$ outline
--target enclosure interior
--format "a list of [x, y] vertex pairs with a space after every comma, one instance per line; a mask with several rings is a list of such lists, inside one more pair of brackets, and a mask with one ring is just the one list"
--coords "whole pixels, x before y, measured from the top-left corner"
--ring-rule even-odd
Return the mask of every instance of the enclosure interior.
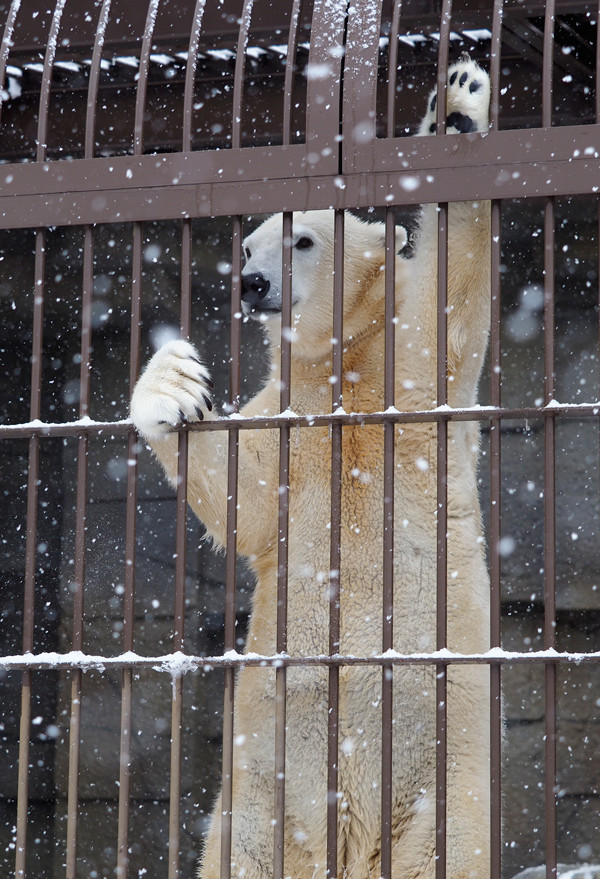
[[[240, 319], [241, 238], [272, 212], [329, 208], [414, 229], [417, 204], [492, 199], [492, 333], [476, 411], [421, 413], [447, 435], [455, 416], [481, 424], [480, 488], [492, 592], [492, 705], [484, 707], [494, 728], [492, 877], [511, 877], [526, 866], [598, 862], [600, 790], [599, 706], [596, 665], [600, 654], [598, 266], [600, 110], [598, 9], [581, 0], [492, 4], [406, 1], [398, 12], [391, 1], [309, 2], [152, 0], [147, 4], [88, 0], [0, 3], [0, 127], [0, 484], [3, 498], [0, 558], [0, 682], [3, 710], [0, 722], [0, 874], [34, 877], [166, 876], [192, 875], [230, 746], [231, 684], [240, 663], [254, 586], [242, 559], [235, 556], [235, 503], [229, 508], [230, 552], [215, 554], [186, 505], [185, 479], [175, 495], [127, 418], [131, 387], [151, 354], [165, 341], [183, 334], [195, 342], [215, 384], [215, 402], [232, 414], [261, 387], [268, 369], [262, 328]], [[492, 128], [486, 136], [462, 135], [457, 149], [442, 138], [413, 138], [436, 75], [465, 51], [492, 73]], [[320, 414], [342, 445], [348, 425], [334, 387]], [[285, 414], [269, 422], [289, 447], [295, 430], [312, 430]], [[387, 411], [371, 419], [382, 430], [415, 414]], [[237, 433], [246, 426], [235, 418], [227, 429], [234, 475]], [[500, 692], [505, 728], [500, 737]]]

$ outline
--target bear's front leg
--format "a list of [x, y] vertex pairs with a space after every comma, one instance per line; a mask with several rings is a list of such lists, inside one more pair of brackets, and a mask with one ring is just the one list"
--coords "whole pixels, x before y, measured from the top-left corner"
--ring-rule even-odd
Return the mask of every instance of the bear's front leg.
[[[489, 328], [490, 278], [490, 203], [485, 201], [461, 201], [447, 205], [448, 241], [448, 276], [447, 297], [448, 331], [447, 347], [449, 376], [448, 401], [453, 406], [473, 406], [475, 392], [485, 353]], [[439, 210], [438, 204], [427, 204], [422, 209], [411, 268], [416, 282], [410, 294], [405, 323], [413, 335], [417, 327], [422, 350], [437, 351], [438, 220]], [[487, 132], [488, 128], [490, 83], [487, 73], [464, 52], [458, 62], [449, 67], [446, 91], [446, 135], [450, 138]], [[427, 110], [419, 129], [419, 135], [435, 135], [438, 92], [433, 89], [428, 100]], [[429, 363], [429, 375], [432, 388], [435, 380], [433, 359]]]
[[[208, 371], [202, 364], [194, 347], [182, 339], [166, 344], [153, 356], [136, 384], [131, 400], [131, 418], [137, 430], [150, 444], [171, 483], [177, 485], [178, 463], [178, 426], [199, 421], [222, 421], [212, 411], [211, 391], [212, 387]], [[276, 431], [239, 430], [238, 460], [237, 549], [242, 555], [257, 556], [276, 541], [277, 509]], [[188, 502], [217, 545], [226, 546], [229, 448], [229, 431], [222, 429], [190, 431], [188, 450]]]
[[202, 364], [194, 347], [183, 340], [176, 340], [163, 345], [152, 358], [136, 384], [131, 401], [131, 417], [138, 431], [150, 442], [171, 438], [175, 444], [172, 431], [184, 422], [202, 420], [212, 411], [211, 391], [213, 386], [208, 372]]

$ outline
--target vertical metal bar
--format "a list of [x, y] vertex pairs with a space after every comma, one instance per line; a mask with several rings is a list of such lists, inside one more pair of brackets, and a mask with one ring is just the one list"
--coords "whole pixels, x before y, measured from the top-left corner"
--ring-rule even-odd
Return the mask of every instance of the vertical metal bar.
[[[331, 511], [330, 536], [329, 609], [329, 654], [334, 655], [339, 653], [340, 639], [341, 512], [342, 425], [337, 423], [331, 425]], [[337, 841], [338, 786], [339, 697], [339, 667], [333, 664], [329, 669], [328, 697], [327, 822], [327, 876], [331, 879], [337, 875], [338, 846]], [[332, 408], [334, 412], [342, 404], [343, 343], [344, 231], [344, 212], [337, 210], [334, 216], [334, 292], [332, 360]]]
[[[116, 875], [121, 879], [127, 876], [128, 870], [130, 790], [131, 786], [131, 749], [133, 669], [123, 669], [122, 682], [118, 821], [117, 858]], [[132, 650], [134, 641], [135, 557], [138, 455], [136, 434], [132, 430], [128, 436], [128, 459], [126, 521], [126, 553], [123, 650]], [[142, 225], [134, 222], [132, 230], [132, 290], [130, 356], [130, 390], [132, 391], [140, 371], [142, 272]], [[143, 151], [143, 123], [152, 37], [158, 6], [156, 2], [151, 2], [149, 6], [142, 41], [134, 117], [134, 155], [141, 155]]]
[[[185, 597], [187, 550], [187, 518], [188, 514], [187, 493], [189, 434], [185, 431], [178, 434], [178, 454], [176, 512], [175, 583], [173, 647], [176, 652], [183, 652], [185, 632]], [[181, 760], [183, 698], [183, 674], [175, 674], [172, 683], [170, 784], [169, 809], [169, 879], [176, 879], [180, 874], [180, 855], [179, 851], [180, 827]], [[182, 228], [181, 287], [180, 306], [180, 329], [182, 338], [189, 338], [191, 326], [191, 221], [183, 221]]]
[[[228, 485], [227, 518], [225, 619], [224, 647], [226, 651], [235, 650], [236, 580], [237, 515], [238, 495], [239, 430], [232, 429], [229, 433], [228, 452]], [[220, 871], [221, 879], [228, 879], [231, 873], [233, 751], [234, 687], [234, 667], [224, 668], [224, 706], [223, 729], [221, 842], [221, 860]], [[242, 221], [242, 217], [232, 217], [232, 281], [231, 300], [232, 320], [231, 324], [230, 397], [229, 412], [236, 412], [239, 408], [241, 328], [240, 321], [241, 305]]]
[[[438, 420], [437, 438], [437, 564], [436, 605], [437, 609], [436, 642], [438, 650], [447, 647], [447, 550], [448, 422], [446, 418]], [[436, 669], [436, 879], [446, 879], [447, 779], [447, 664], [438, 662]], [[447, 375], [447, 299], [448, 277], [448, 220], [449, 208], [447, 203], [439, 203], [438, 208], [438, 269], [437, 282], [438, 304], [437, 327], [437, 406], [445, 406], [448, 400]], [[448, 66], [452, 0], [444, 0], [441, 11], [439, 48], [438, 55], [436, 133], [445, 133], [446, 103], [446, 87]]]
[[236, 54], [234, 77], [233, 100], [232, 141], [232, 149], [241, 147], [242, 125], [243, 91], [245, 67], [245, 54], [254, 0], [244, 0], [238, 35]]
[[159, 0], [150, 0], [144, 28], [136, 93], [136, 104], [134, 118], [134, 134], [133, 151], [134, 155], [143, 155], [143, 128], [146, 99], [149, 64], [149, 58], [152, 47], [152, 39], [158, 10]]
[[[290, 424], [285, 424], [280, 427], [279, 457], [278, 555], [277, 592], [276, 652], [281, 655], [287, 652], [288, 554], [289, 514]], [[284, 879], [285, 759], [286, 735], [286, 689], [287, 669], [283, 664], [276, 667], [275, 720], [274, 845], [273, 868], [274, 879]], [[286, 212], [283, 216], [281, 349], [281, 380], [280, 409], [283, 413], [289, 409], [291, 396], [291, 341], [290, 337], [292, 286], [292, 215]]]
[[[317, 66], [324, 65], [332, 72], [325, 80], [318, 77], [308, 77], [306, 96], [306, 142], [309, 147], [320, 152], [323, 144], [332, 145], [340, 135], [338, 111], [342, 81], [341, 70], [341, 60], [345, 52], [344, 37], [344, 30], [347, 19], [347, 0], [315, 0], [313, 8], [309, 60], [309, 64]], [[328, 167], [334, 173], [341, 171], [338, 160], [344, 145], [341, 141], [339, 152], [335, 149], [328, 160], [321, 158], [319, 162], [320, 173], [326, 173]], [[330, 104], [334, 111], [323, 113], [323, 107]]]
[[192, 149], [193, 103], [195, 75], [197, 64], [202, 21], [205, 7], [206, 0], [196, 0], [193, 23], [189, 41], [184, 91], [183, 112], [182, 151], [188, 151]]
[[[32, 653], [34, 640], [35, 584], [37, 545], [38, 496], [39, 476], [39, 437], [33, 435], [29, 442], [26, 524], [27, 529], [26, 540], [22, 644], [24, 653]], [[18, 770], [17, 821], [16, 838], [15, 877], [26, 876], [26, 848], [29, 777], [29, 746], [31, 711], [31, 690], [32, 678], [30, 670], [25, 670], [22, 675]], [[45, 266], [45, 231], [40, 229], [36, 231], [36, 242], [34, 284], [34, 298], [30, 420], [39, 419], [41, 414], [41, 392], [43, 345], [43, 321]]]
[[[187, 550], [187, 489], [189, 446], [189, 433], [180, 431], [178, 438], [178, 455], [175, 591], [174, 626], [174, 650], [183, 651], [185, 647], [185, 593]], [[173, 677], [172, 691], [169, 838], [169, 879], [177, 879], [180, 873], [180, 819], [183, 694], [183, 675], [178, 674]], [[204, 10], [204, 0], [197, 0], [193, 27], [189, 42], [184, 95], [182, 150], [190, 150], [192, 138], [193, 98], [194, 77], [196, 68], [201, 21]], [[180, 324], [181, 336], [188, 339], [191, 335], [191, 280], [192, 258], [192, 219], [182, 220]]]
[[[25, 653], [32, 651], [34, 634], [35, 587], [39, 470], [39, 437], [31, 437], [29, 445], [27, 504], [27, 528], [24, 591], [23, 630], [23, 649]], [[27, 834], [29, 745], [31, 710], [31, 672], [26, 670], [22, 676], [21, 707], [18, 770], [17, 826], [15, 864], [15, 876], [24, 877], [26, 873], [26, 842]], [[37, 229], [35, 250], [33, 333], [30, 414], [31, 420], [39, 418], [41, 413], [41, 398], [43, 339], [43, 322], [46, 236], [44, 229]], [[46, 139], [51, 84], [56, 42], [64, 5], [63, 0], [57, 4], [51, 26], [44, 62], [39, 104], [36, 161], [45, 161]], [[3, 80], [19, 4], [12, 3], [5, 29], [1, 51], [2, 75]]]
[[[384, 653], [393, 648], [394, 604], [394, 502], [395, 424], [387, 420], [384, 424], [383, 520], [382, 601], [382, 649]], [[392, 850], [393, 746], [392, 728], [393, 710], [393, 664], [382, 665], [382, 732], [381, 797], [381, 879], [392, 879]], [[396, 242], [395, 216], [393, 210], [388, 208], [385, 215], [386, 233], [385, 290], [385, 325], [384, 410], [388, 410], [395, 403], [395, 276]]]
[[[555, 647], [556, 606], [555, 601], [556, 573], [555, 465], [555, 419], [547, 416], [544, 427], [544, 456], [545, 466], [544, 515], [545, 530], [544, 551], [544, 644], [546, 649]], [[545, 820], [546, 878], [550, 879], [557, 873], [556, 767], [556, 663], [548, 662], [545, 667], [545, 700], [546, 712], [545, 735]], [[546, 406], [553, 400], [555, 388], [555, 303], [554, 268], [555, 226], [555, 204], [553, 198], [549, 197], [545, 201], [544, 238], [544, 308], [545, 380], [544, 401]], [[552, 126], [552, 85], [554, 42], [554, 21], [555, 5], [554, 0], [547, 0], [545, 11], [542, 74], [542, 123], [544, 127]]]
[[[69, 768], [67, 814], [67, 850], [66, 855], [67, 879], [75, 879], [76, 867], [77, 823], [77, 782], [79, 766], [80, 738], [81, 670], [74, 670], [71, 674], [71, 703], [69, 749]], [[46, 153], [49, 107], [53, 65], [65, 0], [57, 0], [50, 27], [44, 62], [40, 92], [36, 155], [36, 161], [44, 162]], [[77, 516], [76, 537], [73, 624], [73, 650], [81, 649], [82, 639], [83, 594], [83, 550], [85, 521], [81, 522]], [[80, 439], [77, 492], [77, 512], [85, 516], [85, 460], [82, 456], [86, 450]], [[39, 257], [42, 261], [45, 244], [45, 232], [39, 231], [36, 241], [36, 262]], [[36, 377], [35, 395], [41, 395], [41, 379]], [[36, 265], [36, 283], [41, 276]], [[35, 291], [36, 297], [42, 295], [42, 288]], [[24, 849], [24, 836], [18, 847]], [[24, 863], [18, 867], [24, 876]], [[41, 370], [41, 362], [37, 362], [37, 368]], [[28, 760], [24, 758], [24, 766], [28, 766]], [[80, 412], [83, 416], [87, 411], [82, 411], [80, 406]], [[39, 407], [39, 398], [35, 405]]]
[[[85, 544], [88, 485], [87, 460], [89, 445], [89, 437], [83, 434], [78, 442], [75, 543], [73, 623], [72, 650], [83, 651], [83, 630], [85, 563]], [[82, 682], [82, 669], [72, 671], [67, 818], [67, 879], [75, 879], [77, 872], [77, 861], [76, 857], [79, 801], [78, 794], [78, 780], [80, 756]], [[80, 417], [88, 416], [90, 397], [91, 327], [93, 284], [93, 240], [91, 227], [84, 227], [84, 251], [82, 297], [81, 338]]]
[[[555, 418], [546, 416], [544, 427], [544, 450], [545, 472], [544, 507], [545, 538], [544, 543], [544, 594], [545, 598], [544, 623], [544, 644], [546, 649], [555, 647], [556, 606], [555, 597], [556, 571], [555, 466], [556, 445], [555, 440]], [[556, 873], [557, 854], [556, 795], [556, 663], [548, 662], [545, 668], [546, 726], [545, 747], [546, 786], [545, 793], [546, 823], [546, 874], [548, 879]], [[554, 398], [554, 328], [555, 324], [554, 303], [554, 198], [547, 198], [545, 204], [545, 257], [544, 309], [545, 363], [545, 405], [549, 404]]]
[[[490, 665], [490, 879], [500, 879], [502, 864], [502, 813], [501, 809], [502, 781], [501, 749], [502, 743], [501, 663]], [[501, 419], [497, 417], [490, 420], [490, 644], [492, 648], [501, 646], [501, 559], [499, 549], [501, 530]], [[500, 408], [501, 401], [501, 202], [497, 199], [491, 203], [491, 293], [490, 362], [491, 370], [490, 389], [490, 401], [492, 406]], [[499, 102], [503, 0], [494, 0], [490, 57], [490, 79], [491, 83], [490, 122], [492, 132], [499, 129]]]
[[[290, 424], [285, 424], [280, 427], [279, 448], [278, 557], [277, 590], [276, 652], [281, 655], [287, 653], [288, 563], [290, 435]], [[286, 717], [286, 697], [287, 669], [285, 665], [279, 665], [275, 672], [275, 750], [273, 873], [274, 879], [284, 879], [285, 857], [284, 847], [285, 825]], [[292, 255], [293, 215], [285, 212], [282, 222], [282, 294], [280, 378], [281, 384], [280, 411], [285, 413], [291, 406], [291, 343]], [[285, 69], [282, 141], [285, 146], [291, 142], [291, 115], [294, 67], [300, 9], [300, 0], [294, 0], [291, 12], [287, 51], [288, 62]]]
[[[129, 668], [122, 671], [122, 695], [121, 708], [117, 859], [116, 876], [120, 879], [127, 877], [129, 841], [129, 815], [131, 776], [132, 687], [133, 679], [133, 669]], [[126, 519], [125, 573], [123, 651], [133, 650], [134, 643], [135, 556], [138, 458], [136, 433], [132, 430], [128, 435], [128, 453]], [[130, 388], [132, 391], [140, 371], [142, 247], [140, 224], [136, 223], [133, 228], [132, 271], [131, 333], [130, 342]]]
[[[224, 651], [235, 650], [236, 574], [239, 438], [239, 431], [231, 428], [228, 439], [227, 518], [225, 616]], [[224, 701], [222, 766], [221, 853], [220, 873], [221, 879], [228, 879], [231, 875], [232, 827], [233, 744], [234, 722], [234, 667], [224, 668]], [[229, 413], [239, 411], [240, 392], [241, 308], [242, 222], [241, 216], [233, 216], [232, 221], [232, 278], [231, 301], [230, 372], [230, 390]], [[247, 42], [252, 10], [253, 0], [245, 0], [238, 33], [234, 78], [232, 117], [232, 149], [241, 147], [242, 100], [245, 65], [245, 49]]]
[[[395, 427], [392, 422], [384, 422], [384, 486], [382, 588], [382, 649], [384, 653], [393, 648], [394, 610], [394, 503]], [[381, 867], [380, 871], [382, 879], [391, 879], [392, 873], [393, 743], [393, 664], [382, 665], [382, 736], [381, 773]], [[385, 276], [384, 407], [386, 411], [395, 405], [395, 340], [396, 228], [394, 211], [390, 206], [385, 213], [386, 250], [385, 255]], [[389, 38], [388, 64], [386, 136], [392, 139], [395, 134], [395, 100], [398, 57], [398, 37], [402, 4], [400, 0], [394, 6]]]
[[292, 8], [290, 16], [290, 24], [288, 37], [287, 54], [287, 61], [285, 69], [284, 82], [284, 98], [283, 117], [282, 142], [284, 146], [291, 144], [293, 83], [295, 72], [295, 66], [294, 61], [297, 49], [298, 29], [301, 3], [300, 0], [293, 0]]
[[[85, 436], [79, 439], [78, 457], [75, 570], [74, 634], [73, 649], [83, 649], [83, 616], [85, 569], [85, 529], [87, 498], [87, 459], [89, 448], [89, 437]], [[92, 226], [85, 226], [84, 232], [83, 276], [81, 330], [80, 416], [89, 416], [92, 339], [92, 320], [94, 235]], [[67, 835], [67, 874], [76, 876], [76, 854], [78, 795], [77, 777], [79, 769], [82, 689], [80, 670], [74, 674], [72, 685], [72, 724], [70, 732], [69, 775], [68, 789], [69, 793]], [[102, 52], [110, 8], [110, 0], [103, 0], [94, 42], [88, 89], [84, 144], [84, 158], [93, 158], [95, 150], [96, 110]]]

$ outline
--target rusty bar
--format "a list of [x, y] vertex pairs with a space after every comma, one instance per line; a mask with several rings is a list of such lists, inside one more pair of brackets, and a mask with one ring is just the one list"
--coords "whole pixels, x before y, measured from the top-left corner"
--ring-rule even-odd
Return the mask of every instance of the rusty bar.
[[292, 108], [293, 86], [295, 64], [294, 60], [296, 56], [298, 35], [298, 28], [301, 2], [298, 0], [293, 0], [290, 18], [289, 31], [287, 49], [287, 56], [288, 61], [285, 68], [284, 81], [284, 100], [283, 113], [282, 144], [287, 147], [291, 142], [292, 120]]
[[[22, 672], [21, 695], [21, 705], [19, 735], [19, 746], [17, 788], [17, 820], [15, 846], [15, 877], [25, 877], [26, 873], [28, 797], [29, 785], [29, 744], [31, 717], [31, 696], [32, 674], [31, 670], [27, 669]], [[27, 620], [24, 616], [24, 633]], [[32, 455], [30, 455], [30, 465], [32, 462]]]
[[342, 159], [340, 170], [351, 173], [361, 167], [362, 151], [370, 149], [376, 134], [376, 122], [374, 109], [377, 105], [377, 73], [379, 65], [379, 41], [372, 36], [381, 32], [382, 0], [370, 0], [372, 2], [355, 4], [347, 17], [344, 59], [344, 69], [342, 99]]
[[[547, 649], [555, 647], [556, 608], [556, 530], [555, 489], [556, 420], [548, 417], [544, 426], [544, 644]], [[548, 662], [545, 668], [545, 831], [546, 877], [551, 879], [557, 874], [556, 731], [556, 663]], [[544, 401], [547, 406], [554, 399], [555, 387], [555, 284], [554, 280], [555, 214], [554, 198], [548, 197], [545, 201], [544, 228], [544, 357], [545, 377]], [[545, 128], [552, 127], [552, 85], [554, 42], [554, 0], [547, 0], [544, 19], [542, 74], [542, 123]]]
[[[331, 72], [331, 76], [326, 79], [315, 77], [308, 77], [306, 96], [306, 148], [310, 153], [321, 150], [323, 146], [331, 146], [339, 135], [339, 124], [338, 109], [340, 104], [341, 76], [341, 62], [345, 52], [344, 39], [344, 30], [347, 12], [347, 0], [315, 0], [313, 11], [309, 57], [309, 64], [318, 68], [324, 64]], [[340, 170], [338, 162], [338, 151], [333, 149], [329, 157], [320, 156], [318, 168], [320, 173], [338, 174]], [[292, 209], [280, 204], [280, 209]]]
[[[81, 687], [82, 675], [80, 668], [71, 671], [71, 705], [69, 729], [69, 757], [68, 766], [66, 874], [67, 879], [75, 879], [76, 873], [78, 810], [78, 779], [80, 752]], [[85, 511], [87, 499], [87, 483], [86, 460], [88, 441], [87, 437], [80, 437], [78, 447], [75, 554], [73, 622], [72, 649], [81, 651], [83, 644], [82, 634], [83, 622], [83, 586], [85, 559]], [[57, 0], [48, 38], [40, 93], [36, 161], [41, 162], [45, 161], [52, 71], [65, 0]], [[80, 381], [80, 416], [87, 415], [85, 384], [82, 388]], [[85, 353], [83, 343], [85, 332], [84, 314], [89, 317], [82, 307], [82, 360]], [[86, 278], [84, 274], [84, 304]]]
[[158, 10], [159, 0], [150, 0], [145, 25], [140, 56], [137, 88], [136, 89], [136, 104], [134, 118], [134, 130], [133, 155], [141, 155], [143, 151], [143, 130], [149, 65], [152, 46], [152, 39]]
[[[89, 436], [81, 436], [78, 443], [75, 542], [73, 622], [72, 650], [83, 650], [84, 585], [85, 581], [85, 544], [88, 484], [87, 459], [89, 448]], [[67, 849], [66, 853], [67, 879], [75, 879], [77, 872], [77, 839], [79, 802], [78, 793], [78, 781], [80, 753], [82, 683], [81, 670], [77, 669], [72, 672], [69, 748], [68, 800], [67, 807]], [[84, 253], [82, 299], [81, 334], [80, 417], [84, 417], [89, 412], [90, 385], [91, 325], [93, 286], [93, 240], [91, 227], [84, 227]]]
[[[330, 428], [331, 436], [331, 510], [330, 533], [329, 608], [329, 655], [339, 654], [340, 640], [341, 511], [342, 425], [332, 424]], [[338, 787], [339, 698], [339, 667], [333, 665], [329, 671], [328, 689], [327, 774], [327, 876], [331, 879], [337, 875], [338, 846], [337, 841]], [[332, 407], [333, 411], [342, 406], [343, 341], [344, 230], [344, 212], [336, 211], [334, 215], [334, 289], [332, 355]]]
[[[236, 555], [237, 539], [238, 474], [239, 452], [239, 431], [233, 430], [229, 433], [228, 454], [227, 524], [224, 646], [226, 652], [235, 648], [236, 584], [237, 562]], [[226, 669], [224, 673], [224, 704], [223, 727], [221, 831], [221, 854], [220, 873], [221, 879], [228, 879], [231, 875], [232, 822], [233, 748], [234, 720], [234, 669]], [[230, 357], [230, 390], [229, 413], [236, 413], [239, 409], [240, 385], [241, 316], [242, 217], [238, 215], [232, 217], [232, 270]], [[252, 8], [252, 0], [245, 0], [239, 27], [235, 65], [232, 114], [232, 148], [241, 147], [241, 124], [245, 53]]]
[[[438, 421], [437, 442], [437, 534], [436, 639], [437, 649], [444, 649], [447, 645], [447, 498], [448, 484], [448, 419]], [[446, 879], [447, 836], [447, 666], [443, 663], [436, 663], [436, 858], [435, 869], [436, 879]], [[448, 364], [447, 351], [448, 235], [448, 223], [449, 207], [447, 203], [438, 203], [437, 326], [437, 406], [445, 406], [448, 402], [447, 371]], [[452, 0], [444, 0], [441, 11], [437, 81], [436, 134], [444, 134], [446, 129], [446, 89], [448, 66]]]
[[[227, 525], [226, 564], [225, 615], [224, 651], [235, 650], [236, 585], [237, 507], [239, 444], [239, 432], [233, 428], [229, 433], [228, 456]], [[234, 669], [225, 669], [223, 733], [222, 773], [221, 858], [220, 871], [221, 879], [229, 879], [231, 872], [233, 753], [234, 685]], [[242, 218], [235, 215], [232, 219], [232, 274], [231, 303], [230, 380], [229, 412], [237, 412], [239, 407], [240, 380], [241, 310]]]
[[182, 151], [188, 151], [192, 149], [193, 100], [195, 76], [197, 65], [201, 29], [206, 0], [196, 0], [192, 29], [190, 36], [186, 66], [183, 106], [183, 118]]
[[[556, 449], [555, 434], [556, 422], [554, 418], [547, 418], [544, 424], [544, 598], [544, 644], [547, 649], [555, 648], [556, 606], [556, 521], [555, 498], [555, 461]], [[545, 753], [546, 780], [545, 793], [546, 822], [546, 875], [548, 879], [556, 874], [557, 865], [556, 782], [556, 665], [550, 661], [546, 666], [545, 686], [546, 694], [546, 720]], [[555, 331], [554, 292], [554, 199], [547, 199], [545, 205], [545, 231], [544, 254], [545, 272], [544, 295], [545, 384], [545, 404], [550, 403], [554, 396], [554, 335]]]
[[[600, 159], [584, 151], [573, 157], [573, 146], [586, 134], [585, 144], [599, 141], [599, 125], [593, 125], [498, 131], [493, 138], [466, 139], [467, 146], [447, 144], [444, 138], [410, 138], [410, 152], [405, 153], [386, 138], [376, 138], [367, 154], [371, 158], [363, 170], [341, 176], [338, 170], [329, 168], [325, 158], [314, 171], [308, 173], [308, 148], [303, 144], [292, 144], [284, 149], [259, 147], [241, 150], [205, 151], [138, 156], [119, 156], [109, 159], [79, 160], [69, 163], [69, 184], [64, 183], [65, 162], [33, 163], [14, 164], [0, 194], [0, 227], [13, 229], [43, 225], [78, 225], [97, 222], [149, 220], [226, 216], [255, 211], [258, 203], [262, 212], [337, 208], [384, 207], [391, 203], [414, 204], [436, 200], [445, 201], [533, 196], [589, 194], [600, 171]], [[471, 173], [466, 177], [455, 172], [459, 160], [468, 163]], [[404, 185], [407, 178], [420, 184], [407, 191]], [[178, 178], [177, 199], [173, 198], [173, 180]], [[499, 182], [509, 166], [510, 175]], [[409, 172], [402, 163], [411, 160]], [[430, 140], [439, 144], [414, 144]], [[266, 164], [270, 173], [266, 180], [264, 172]]]
[[[23, 620], [23, 649], [25, 653], [33, 651], [35, 598], [35, 578], [37, 543], [37, 520], [39, 473], [39, 438], [31, 437], [29, 447], [27, 509], [27, 525]], [[22, 679], [19, 749], [16, 847], [15, 860], [15, 876], [20, 877], [26, 875], [27, 823], [29, 784], [29, 745], [31, 710], [31, 672], [25, 669]], [[43, 321], [46, 230], [38, 229], [36, 233], [36, 245], [34, 281], [33, 341], [30, 408], [31, 420], [41, 417], [41, 394], [43, 343]], [[58, 0], [50, 29], [44, 60], [39, 102], [36, 160], [42, 163], [45, 159], [51, 83], [57, 41], [65, 0]], [[2, 84], [18, 7], [14, 3], [9, 14], [2, 44]]]
[[[122, 679], [118, 820], [116, 873], [119, 878], [127, 876], [128, 869], [131, 749], [132, 713], [132, 690], [133, 678], [131, 670], [124, 669]], [[133, 650], [134, 626], [135, 573], [135, 547], [136, 529], [138, 440], [134, 431], [130, 430], [128, 434], [128, 460], [126, 516], [126, 560], [124, 606], [124, 628], [123, 641], [125, 650]], [[140, 371], [142, 271], [142, 224], [135, 222], [132, 229], [132, 286], [130, 364], [130, 392], [132, 392]], [[150, 2], [148, 9], [142, 40], [134, 116], [134, 136], [133, 149], [134, 155], [141, 155], [143, 151], [143, 126], [151, 45], [158, 6], [156, 2]]]
[[[490, 665], [490, 879], [501, 879], [502, 866], [502, 668], [500, 664]], [[489, 548], [490, 570], [490, 647], [501, 648], [501, 559], [499, 550], [501, 533], [501, 418], [490, 420], [490, 531]], [[490, 403], [499, 409], [501, 405], [502, 374], [501, 369], [501, 202], [495, 199], [491, 204], [491, 274], [490, 333]], [[499, 107], [503, 0], [494, 0], [490, 54], [490, 130], [496, 132], [499, 128]]]
[[[383, 518], [382, 603], [382, 652], [393, 650], [394, 605], [394, 474], [395, 426], [388, 422], [384, 426]], [[382, 667], [382, 728], [381, 799], [381, 879], [391, 879], [392, 873], [393, 737], [393, 666]], [[385, 286], [385, 327], [384, 410], [394, 406], [395, 398], [395, 286], [396, 239], [395, 216], [393, 209], [388, 208], [385, 215], [386, 237]]]
[[[116, 874], [119, 879], [124, 879], [127, 874], [129, 839], [129, 819], [132, 711], [132, 669], [123, 669], [121, 713], [117, 860]], [[123, 639], [123, 651], [133, 651], [134, 645], [135, 554], [138, 456], [138, 438], [132, 429], [128, 434], [128, 456], [127, 479], [124, 598], [123, 613], [124, 620]], [[132, 288], [130, 354], [130, 370], [129, 383], [132, 391], [139, 374], [140, 368], [142, 269], [142, 233], [140, 224], [134, 224], [132, 251]]]
[[[389, 422], [384, 425], [384, 477], [383, 545], [382, 652], [393, 650], [394, 610], [394, 540], [395, 536], [394, 513], [394, 474], [395, 426]], [[382, 745], [381, 768], [381, 867], [380, 871], [382, 879], [391, 879], [393, 867], [392, 862], [393, 761], [393, 665], [382, 666]], [[393, 208], [387, 208], [385, 214], [386, 239], [385, 286], [384, 398], [383, 409], [387, 410], [395, 405], [395, 293], [396, 239], [395, 214]], [[386, 136], [393, 139], [395, 133], [395, 101], [398, 61], [398, 39], [402, 2], [398, 0], [394, 5], [390, 29], [388, 53]]]
[[[185, 632], [185, 596], [187, 553], [187, 486], [189, 434], [180, 430], [178, 438], [175, 553], [175, 589], [173, 635], [173, 647], [176, 652], [183, 652]], [[169, 879], [176, 879], [180, 875], [179, 850], [180, 828], [181, 750], [181, 736], [183, 701], [183, 679], [180, 673], [173, 678], [171, 714], [171, 743], [169, 817]], [[182, 222], [182, 251], [181, 274], [180, 327], [182, 337], [189, 337], [191, 304], [190, 273], [190, 252], [191, 220]]]
[[244, 0], [242, 13], [239, 21], [239, 25], [234, 77], [232, 117], [232, 148], [241, 148], [243, 91], [245, 68], [245, 54], [254, 0]]
[[[37, 549], [37, 532], [39, 485], [39, 437], [31, 437], [29, 444], [28, 477], [27, 485], [26, 538], [22, 644], [24, 653], [32, 653], [34, 644], [35, 580]], [[29, 749], [31, 702], [31, 672], [25, 669], [22, 678], [18, 772], [17, 824], [16, 835], [15, 877], [25, 876], [28, 797], [29, 783]], [[43, 323], [45, 272], [45, 230], [37, 229], [36, 234], [35, 267], [34, 272], [34, 296], [30, 410], [30, 419], [39, 419], [41, 412], [41, 397], [43, 338]]]
[[[288, 555], [289, 511], [290, 424], [280, 427], [279, 449], [278, 556], [277, 585], [276, 653], [287, 653]], [[273, 866], [273, 879], [284, 879], [285, 765], [286, 733], [286, 682], [287, 670], [285, 666], [276, 668], [275, 717], [274, 843]], [[290, 407], [291, 389], [291, 334], [292, 268], [292, 214], [283, 214], [281, 349], [280, 379], [281, 383], [280, 410], [285, 411]]]
[[49, 32], [45, 56], [40, 90], [38, 123], [36, 147], [36, 162], [43, 162], [46, 156], [49, 104], [52, 79], [52, 75], [57, 43], [61, 20], [66, 0], [57, 0]]
[[[178, 449], [176, 538], [175, 588], [173, 647], [176, 652], [183, 652], [185, 648], [185, 598], [187, 555], [187, 527], [188, 505], [187, 490], [189, 447], [189, 433], [181, 430], [178, 435]], [[173, 678], [172, 697], [169, 814], [169, 879], [176, 879], [180, 874], [180, 822], [182, 719], [183, 713], [183, 676], [179, 673]], [[181, 338], [189, 338], [191, 333], [191, 271], [192, 249], [192, 221], [188, 219], [182, 221], [180, 320]]]

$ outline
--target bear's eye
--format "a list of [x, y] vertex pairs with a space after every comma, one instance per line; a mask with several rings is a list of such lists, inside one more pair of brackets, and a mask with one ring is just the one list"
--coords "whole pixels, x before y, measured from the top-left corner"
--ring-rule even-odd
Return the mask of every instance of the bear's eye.
[[313, 242], [310, 238], [306, 236], [301, 236], [298, 240], [295, 245], [297, 249], [308, 249], [313, 246]]

